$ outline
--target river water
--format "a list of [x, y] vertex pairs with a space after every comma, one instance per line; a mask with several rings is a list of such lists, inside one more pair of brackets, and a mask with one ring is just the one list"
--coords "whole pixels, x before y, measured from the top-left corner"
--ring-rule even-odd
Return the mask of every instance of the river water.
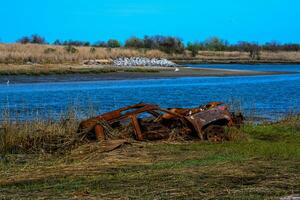
[[[80, 117], [91, 115], [113, 110], [123, 106], [142, 102], [158, 104], [164, 107], [192, 107], [212, 101], [220, 101], [230, 103], [234, 109], [240, 109], [249, 116], [254, 117], [258, 116], [269, 120], [275, 120], [288, 114], [293, 112], [300, 113], [300, 74], [290, 74], [288, 75], [254, 76], [218, 77], [192, 77], [160, 79], [123, 80], [79, 82], [65, 82], [61, 83], [49, 82], [48, 83], [0, 84], [0, 113], [8, 113], [12, 119], [31, 119], [38, 116], [48, 117], [50, 118], [55, 117], [63, 113], [71, 107], [75, 107]], [[195, 67], [268, 71], [279, 71], [300, 72], [300, 65], [191, 65]]]
[[221, 69], [240, 70], [246, 70], [263, 71], [267, 71], [286, 72], [300, 72], [300, 65], [296, 65], [276, 64], [257, 64], [255, 65], [243, 64], [244, 65], [238, 64], [196, 64], [188, 64], [186, 65], [195, 68], [202, 68], [217, 69]]

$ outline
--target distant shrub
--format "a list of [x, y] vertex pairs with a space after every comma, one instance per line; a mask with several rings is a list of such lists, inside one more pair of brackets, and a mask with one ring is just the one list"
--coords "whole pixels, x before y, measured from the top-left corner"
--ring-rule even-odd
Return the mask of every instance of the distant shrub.
[[110, 48], [116, 48], [121, 47], [121, 45], [119, 41], [114, 39], [110, 39], [109, 41], [108, 39], [107, 46]]
[[265, 43], [262, 47], [263, 50], [275, 52], [279, 50], [280, 50], [280, 44], [279, 44], [275, 41], [271, 42], [269, 42]]
[[203, 45], [200, 43], [196, 42], [194, 43], [188, 43], [187, 48], [190, 52], [191, 51], [193, 57], [197, 56], [199, 51], [203, 49]]
[[90, 46], [90, 43], [86, 41], [71, 40], [67, 40], [69, 41], [64, 41], [62, 44], [66, 46]]
[[128, 38], [130, 39], [126, 40], [125, 45], [125, 47], [130, 48], [144, 48], [144, 42], [143, 40], [136, 37], [131, 37], [133, 38]]
[[159, 43], [159, 49], [165, 52], [170, 54], [173, 53], [183, 53], [184, 51], [184, 46], [181, 40], [177, 38], [173, 37], [166, 37], [161, 41]]
[[227, 46], [228, 46], [227, 42], [223, 41], [224, 40], [217, 38], [219, 37], [213, 37], [211, 38], [210, 38], [205, 41], [204, 42], [204, 46], [206, 50], [215, 51], [225, 51]]
[[92, 47], [90, 49], [90, 53], [95, 53], [96, 52], [96, 48]]
[[145, 36], [144, 39], [143, 44], [144, 42], [144, 47], [148, 49], [159, 49], [159, 41], [161, 40], [161, 36]]
[[250, 47], [249, 54], [250, 52], [250, 58], [254, 60], [254, 59], [259, 60], [260, 60], [261, 47], [260, 46], [256, 44], [252, 44]]
[[21, 38], [18, 40], [17, 41], [18, 43], [25, 44], [29, 43], [36, 44], [45, 44], [47, 43], [45, 39], [42, 37], [36, 34], [31, 35], [30, 37], [26, 36]]
[[243, 41], [242, 41], [238, 42], [238, 44], [236, 45], [236, 49], [239, 51], [246, 52], [250, 52], [250, 50], [252, 47], [252, 43], [247, 42]]
[[57, 41], [56, 39], [53, 43], [53, 45], [62, 45], [62, 42], [61, 41], [57, 39]]
[[48, 48], [44, 50], [44, 53], [47, 54], [56, 52], [56, 49], [52, 48]]
[[286, 51], [300, 51], [300, 44], [285, 44], [281, 46], [281, 50]]
[[36, 44], [46, 44], [46, 42], [45, 38], [42, 37], [36, 34], [35, 34], [31, 36], [31, 43]]
[[108, 47], [107, 43], [103, 41], [99, 41], [97, 42], [92, 46], [101, 47]]
[[23, 37], [18, 40], [17, 39], [17, 43], [26, 44], [31, 42], [31, 41], [30, 37], [24, 36], [26, 37]]
[[71, 54], [77, 53], [78, 51], [76, 48], [70, 45], [64, 47], [65, 51]]

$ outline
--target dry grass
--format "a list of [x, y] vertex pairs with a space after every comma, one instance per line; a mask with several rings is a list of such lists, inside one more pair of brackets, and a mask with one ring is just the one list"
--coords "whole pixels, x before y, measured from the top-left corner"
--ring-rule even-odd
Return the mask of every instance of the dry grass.
[[[68, 151], [62, 155], [51, 155], [44, 151], [35, 151], [44, 147], [35, 143], [52, 141], [44, 138], [55, 138], [62, 135], [70, 137], [76, 129], [77, 121], [75, 117], [64, 118], [56, 122], [51, 121], [45, 122], [38, 121], [30, 123], [15, 124], [8, 121], [1, 123], [10, 132], [6, 134], [10, 146], [21, 147], [27, 144], [28, 138], [34, 138], [31, 148], [22, 148], [17, 151], [6, 152], [0, 156], [0, 199], [7, 199], [159, 199], [245, 199], [277, 199], [283, 196], [300, 193], [300, 150], [299, 146], [300, 138], [300, 124], [299, 117], [295, 116], [275, 124], [247, 125], [241, 130], [247, 138], [237, 138], [238, 131], [233, 130], [232, 134], [236, 141], [219, 144], [198, 141], [190, 142], [134, 142], [112, 152], [103, 153], [99, 143], [92, 143], [81, 145]], [[72, 113], [66, 116], [74, 116]], [[23, 149], [36, 150], [29, 151]]]
[[18, 154], [25, 153], [29, 154], [46, 153], [64, 153], [63, 150], [67, 150], [72, 146], [67, 146], [71, 141], [75, 139], [75, 135], [78, 125], [78, 121], [74, 112], [75, 111], [69, 111], [65, 116], [61, 116], [58, 120], [46, 119], [36, 119], [32, 121], [16, 121], [18, 120], [11, 121], [7, 115], [3, 115], [4, 120], [0, 122], [0, 154], [4, 155], [7, 154]]
[[[32, 63], [47, 64], [72, 63], [72, 64], [76, 63], [78, 64], [85, 60], [94, 59], [107, 59], [119, 57], [131, 57], [135, 56], [154, 57], [167, 57], [163, 52], [156, 50], [148, 50], [150, 51], [128, 49], [120, 48], [116, 49], [100, 48], [94, 48], [97, 49], [93, 52], [91, 52], [91, 47], [74, 47], [79, 51], [74, 53], [68, 53], [63, 46], [41, 45], [29, 44], [24, 45], [20, 44], [0, 44], [0, 63], [9, 64], [25, 64], [29, 62]], [[46, 49], [55, 49], [50, 51]]]
[[5, 64], [24, 64], [28, 63], [49, 64], [81, 64], [84, 60], [95, 59], [109, 59], [119, 57], [134, 57], [139, 56], [146, 57], [165, 58], [180, 62], [196, 62], [200, 63], [205, 62], [213, 62], [228, 63], [232, 62], [239, 63], [268, 62], [273, 63], [279, 62], [294, 63], [300, 63], [300, 52], [261, 52], [261, 60], [251, 60], [249, 57], [249, 53], [241, 52], [223, 52], [201, 51], [196, 57], [192, 57], [190, 52], [187, 51], [182, 54], [166, 54], [158, 50], [133, 49], [119, 48], [112, 49], [106, 48], [95, 48], [95, 51], [91, 51], [91, 47], [75, 47], [78, 51], [74, 53], [68, 53], [63, 46], [28, 44], [24, 45], [20, 44], [0, 44], [0, 63]]
[[197, 56], [193, 58], [189, 57], [185, 61], [184, 57], [183, 59], [174, 60], [180, 62], [188, 62], [193, 63], [191, 62], [202, 63], [300, 63], [300, 52], [269, 52], [263, 51], [260, 56], [260, 60], [251, 60], [249, 57], [249, 53], [245, 52], [219, 52], [205, 51], [201, 51]]

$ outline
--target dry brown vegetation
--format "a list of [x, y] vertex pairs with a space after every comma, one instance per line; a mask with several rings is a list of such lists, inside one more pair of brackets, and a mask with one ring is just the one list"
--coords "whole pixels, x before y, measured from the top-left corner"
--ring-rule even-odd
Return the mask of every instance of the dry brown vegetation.
[[77, 50], [71, 49], [68, 51], [65, 46], [44, 45], [34, 44], [0, 44], [0, 63], [5, 64], [24, 64], [28, 63], [49, 64], [64, 64], [68, 63], [73, 64], [80, 64], [82, 61], [92, 59], [107, 59], [119, 57], [133, 57], [137, 56], [150, 57], [162, 57], [179, 62], [216, 63], [255, 63], [259, 62], [264, 63], [300, 63], [300, 52], [271, 52], [263, 51], [260, 56], [260, 60], [253, 60], [249, 58], [249, 53], [245, 52], [200, 51], [194, 58], [189, 51], [186, 51], [182, 54], [167, 54], [161, 51], [157, 50], [134, 49], [118, 48], [73, 47]]
[[238, 138], [234, 141], [217, 144], [199, 141], [189, 142], [133, 142], [111, 152], [104, 152], [99, 143], [86, 143], [75, 147], [58, 155], [47, 151], [47, 144], [56, 144], [61, 138], [70, 139], [78, 124], [76, 119], [71, 113], [68, 118], [63, 118], [59, 121], [43, 121], [15, 123], [7, 121], [2, 123], [0, 127], [4, 127], [5, 134], [1, 133], [1, 147], [6, 146], [0, 150], [0, 199], [171, 199], [277, 199], [281, 197], [300, 193], [300, 150], [299, 146], [300, 138], [300, 123], [298, 116], [288, 118], [280, 123], [256, 125], [245, 125], [241, 131], [248, 137]]
[[198, 63], [300, 63], [300, 52], [288, 52], [284, 51], [278, 52], [274, 52], [262, 51], [260, 55], [260, 59], [256, 60], [250, 59], [249, 54], [248, 52], [243, 52], [235, 51], [231, 52], [215, 51], [199, 51], [198, 55], [194, 57], [188, 57], [188, 59], [184, 58], [176, 60], [176, 57], [174, 61], [180, 62], [193, 63], [193, 62]]
[[77, 51], [72, 53], [67, 51], [64, 46], [43, 45], [33, 44], [0, 44], [0, 63], [11, 64], [24, 64], [28, 63], [51, 64], [74, 63], [78, 64], [85, 60], [94, 59], [106, 59], [120, 57], [131, 57], [135, 56], [156, 57], [167, 57], [163, 52], [156, 50], [150, 50], [146, 51], [142, 50], [137, 50], [121, 48], [93, 48], [96, 50], [90, 50], [94, 47], [74, 47]]

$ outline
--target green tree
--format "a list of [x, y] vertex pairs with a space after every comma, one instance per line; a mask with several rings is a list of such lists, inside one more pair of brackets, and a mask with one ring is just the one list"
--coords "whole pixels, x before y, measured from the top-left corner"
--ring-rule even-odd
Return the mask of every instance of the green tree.
[[184, 51], [184, 45], [181, 39], [173, 37], [162, 37], [162, 38], [159, 42], [159, 49], [165, 52], [170, 54], [173, 53], [183, 53]]
[[133, 38], [128, 38], [130, 39], [126, 40], [125, 45], [125, 47], [130, 48], [144, 48], [144, 42], [143, 40], [136, 37], [131, 37]]
[[202, 44], [198, 42], [193, 42], [195, 43], [188, 43], [187, 48], [187, 50], [191, 51], [193, 57], [197, 56], [199, 51], [203, 49], [203, 45]]
[[205, 49], [211, 51], [222, 51], [226, 50], [227, 42], [224, 41], [217, 37], [213, 37], [208, 39], [204, 42]]
[[107, 46], [110, 48], [116, 48], [121, 47], [121, 45], [119, 41], [114, 39], [110, 39], [109, 41], [108, 39]]
[[252, 44], [250, 47], [249, 51], [250, 55], [249, 55], [251, 59], [256, 60], [254, 59], [259, 60], [260, 60], [261, 48], [260, 46], [256, 44]]

